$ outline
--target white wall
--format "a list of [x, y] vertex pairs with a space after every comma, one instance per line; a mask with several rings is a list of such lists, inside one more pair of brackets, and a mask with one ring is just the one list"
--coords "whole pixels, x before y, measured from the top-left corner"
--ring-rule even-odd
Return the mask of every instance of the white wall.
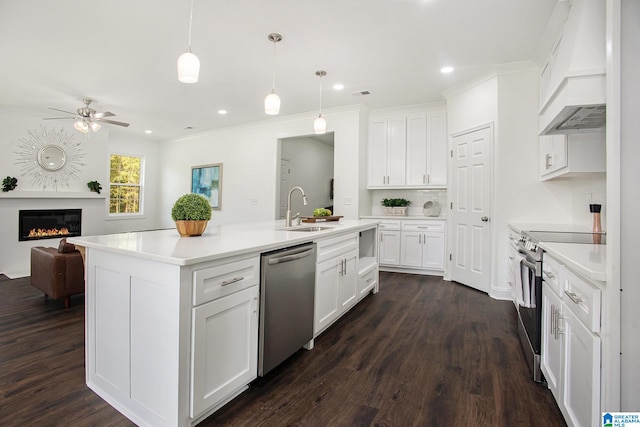
[[290, 169], [289, 182], [289, 188], [281, 188], [285, 198], [292, 187], [299, 186], [304, 190], [307, 197], [308, 205], [304, 206], [301, 195], [297, 192], [292, 195], [291, 206], [292, 216], [299, 212], [303, 216], [312, 216], [315, 208], [331, 206], [334, 202], [330, 197], [330, 183], [334, 173], [334, 150], [332, 146], [307, 137], [289, 138], [281, 141], [281, 157], [288, 160]]
[[[278, 161], [278, 140], [295, 136], [308, 135], [312, 129], [315, 113], [278, 118], [231, 128], [222, 129], [164, 142], [162, 151], [163, 167], [161, 173], [162, 190], [159, 211], [159, 220], [163, 227], [173, 227], [169, 212], [177, 197], [190, 191], [190, 175], [192, 166], [213, 163], [223, 163], [222, 194], [222, 209], [213, 213], [212, 222], [219, 224], [224, 224], [270, 220], [274, 219], [276, 210], [276, 185], [279, 178]], [[358, 160], [365, 136], [360, 134], [361, 115], [359, 106], [323, 111], [328, 123], [328, 132], [334, 132], [334, 213], [352, 219], [358, 218], [359, 189], [358, 185], [361, 168]]]

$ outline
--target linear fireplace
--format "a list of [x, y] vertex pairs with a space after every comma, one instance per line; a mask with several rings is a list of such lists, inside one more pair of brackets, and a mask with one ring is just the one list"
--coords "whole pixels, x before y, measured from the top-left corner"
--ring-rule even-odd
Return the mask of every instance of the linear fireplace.
[[24, 241], [65, 237], [81, 236], [81, 225], [82, 209], [49, 209], [47, 210], [19, 210], [19, 241]]

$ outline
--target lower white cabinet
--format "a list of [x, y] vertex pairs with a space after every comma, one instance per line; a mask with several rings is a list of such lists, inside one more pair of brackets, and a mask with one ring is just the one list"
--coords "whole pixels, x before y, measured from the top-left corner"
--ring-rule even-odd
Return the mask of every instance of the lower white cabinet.
[[541, 369], [547, 381], [548, 386], [557, 401], [561, 401], [562, 397], [562, 387], [563, 381], [562, 376], [563, 332], [560, 326], [560, 321], [562, 318], [562, 302], [559, 295], [557, 295], [547, 283], [543, 283], [542, 293], [542, 342]]
[[445, 222], [440, 220], [420, 220], [412, 219], [392, 222], [388, 220], [380, 229], [379, 253], [380, 257], [379, 264], [382, 266], [415, 269], [432, 272], [443, 272], [445, 265]]
[[563, 398], [561, 406], [564, 411], [568, 426], [592, 427], [600, 426], [600, 337], [588, 330], [584, 324], [580, 322], [572, 310], [566, 310], [563, 314], [565, 339], [564, 352]]
[[225, 400], [229, 396], [253, 380], [257, 377], [258, 309], [259, 286], [253, 286], [192, 309], [193, 332], [191, 374], [191, 401], [190, 416], [194, 418]]
[[317, 252], [318, 261], [316, 267], [315, 305], [314, 322], [314, 336], [320, 333], [336, 320], [358, 301], [358, 275], [357, 270], [358, 252], [357, 245], [358, 239], [357, 235], [348, 235], [318, 243]]
[[564, 417], [569, 427], [594, 427], [600, 425], [601, 364], [600, 311], [600, 289], [594, 284], [580, 277], [553, 259], [545, 256], [543, 265], [544, 279], [543, 287], [541, 369]]

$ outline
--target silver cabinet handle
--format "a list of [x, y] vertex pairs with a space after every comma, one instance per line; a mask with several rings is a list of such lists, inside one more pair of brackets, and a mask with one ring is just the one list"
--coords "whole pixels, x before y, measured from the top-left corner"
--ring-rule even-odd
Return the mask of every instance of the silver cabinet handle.
[[488, 222], [489, 218], [487, 216], [483, 216], [482, 218], [481, 216], [481, 221], [486, 222]]
[[553, 164], [551, 160], [552, 160], [552, 157], [548, 152], [545, 156], [545, 169], [549, 169], [552, 165]]
[[556, 336], [555, 335], [555, 326], [556, 312], [555, 305], [551, 304], [550, 326], [550, 332], [549, 330], [550, 335]]
[[579, 297], [578, 297], [576, 293], [570, 292], [568, 290], [564, 290], [565, 293], [571, 300], [573, 302], [576, 304], [580, 304], [582, 301], [583, 300]]
[[423, 174], [423, 184], [426, 184], [427, 181], [426, 174]]
[[221, 284], [221, 286], [226, 286], [240, 281], [244, 280], [244, 277], [236, 277], [232, 279], [227, 281], [223, 281]]
[[427, 183], [430, 183], [430, 176], [431, 175], [427, 174]]
[[282, 256], [277, 258], [272, 258], [268, 260], [268, 265], [273, 265], [286, 262], [297, 260], [311, 255], [313, 248], [312, 249], [308, 249], [289, 255]]

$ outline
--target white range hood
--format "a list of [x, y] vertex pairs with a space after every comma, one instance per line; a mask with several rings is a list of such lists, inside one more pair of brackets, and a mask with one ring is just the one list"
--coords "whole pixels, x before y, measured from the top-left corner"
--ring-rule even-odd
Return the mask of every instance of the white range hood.
[[539, 112], [540, 135], [577, 133], [597, 131], [605, 126], [606, 109], [605, 36], [605, 2], [601, 0], [573, 0], [560, 38], [554, 47], [541, 75], [541, 108]]

